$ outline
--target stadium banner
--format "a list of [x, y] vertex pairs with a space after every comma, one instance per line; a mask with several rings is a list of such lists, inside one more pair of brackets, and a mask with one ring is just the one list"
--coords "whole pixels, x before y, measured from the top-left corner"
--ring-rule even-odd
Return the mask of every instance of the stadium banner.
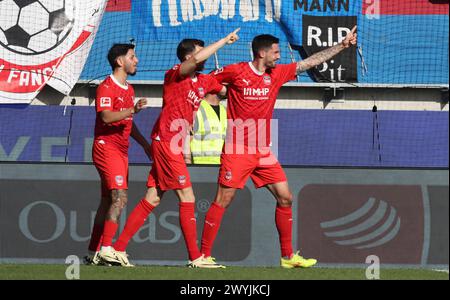
[[108, 0], [93, 0], [89, 1], [69, 0], [41, 1], [43, 0], [25, 1], [6, 0], [0, 2], [0, 103], [30, 103], [43, 87], [47, 84], [63, 94], [69, 94], [81, 73], [98, 29]]
[[[288, 41], [293, 45], [302, 45], [302, 19], [304, 15], [333, 16], [358, 16], [362, 9], [362, 1], [356, 0], [309, 1], [301, 0], [198, 0], [180, 1], [142, 0], [133, 2], [132, 8], [134, 36], [141, 40], [163, 40], [172, 39], [179, 40], [188, 36], [194, 36], [201, 39], [208, 40], [221, 38], [236, 28], [241, 28], [240, 36], [245, 40], [251, 40], [255, 35], [263, 33], [272, 34], [278, 37], [283, 41]], [[214, 31], [209, 30], [214, 27]]]
[[[313, 16], [303, 15], [303, 36], [301, 52], [305, 58], [329, 47], [337, 44], [343, 40], [353, 26], [356, 26], [357, 17], [329, 17]], [[315, 68], [310, 72], [317, 82], [357, 82], [357, 71], [356, 48], [352, 47], [346, 51], [341, 52], [332, 59]]]
[[[367, 258], [376, 255], [379, 259], [381, 266], [410, 267], [448, 267], [449, 260], [448, 209], [448, 170], [428, 170], [297, 168], [284, 168], [294, 197], [293, 210], [293, 245], [303, 256], [317, 258], [320, 266], [367, 266]], [[100, 200], [100, 180], [93, 164], [78, 165], [56, 164], [14, 164], [0, 164], [0, 262], [62, 263], [70, 255], [81, 257], [86, 254], [96, 209]], [[279, 266], [280, 250], [274, 218], [276, 202], [267, 189], [255, 189], [250, 179], [244, 188], [238, 191], [235, 199], [224, 216], [212, 254], [219, 261], [228, 265], [249, 266]], [[173, 192], [168, 192], [131, 241], [127, 250], [132, 262], [139, 264], [170, 265], [184, 265], [188, 258], [178, 219], [178, 200]], [[189, 170], [196, 196], [197, 235], [201, 236], [205, 215], [215, 195], [218, 167], [198, 167], [190, 166]], [[150, 166], [132, 165], [130, 169], [129, 201], [121, 216], [119, 232], [123, 230], [126, 217], [146, 192], [146, 181]]]

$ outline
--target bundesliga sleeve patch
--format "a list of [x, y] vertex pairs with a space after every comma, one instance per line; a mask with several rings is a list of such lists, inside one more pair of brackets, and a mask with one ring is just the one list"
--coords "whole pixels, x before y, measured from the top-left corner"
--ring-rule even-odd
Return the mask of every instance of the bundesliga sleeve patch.
[[110, 107], [111, 105], [111, 98], [109, 97], [101, 97], [100, 100], [100, 107]]

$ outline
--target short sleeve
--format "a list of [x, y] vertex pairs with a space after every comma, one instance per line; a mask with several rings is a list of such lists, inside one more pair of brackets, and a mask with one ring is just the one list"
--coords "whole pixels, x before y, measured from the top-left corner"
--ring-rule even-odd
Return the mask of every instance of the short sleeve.
[[176, 82], [182, 79], [182, 77], [180, 73], [180, 64], [176, 64], [170, 69], [166, 72], [164, 81], [165, 83]]
[[281, 84], [283, 84], [289, 81], [294, 80], [296, 79], [297, 73], [297, 63], [292, 63], [290, 64], [278, 65], [277, 68], [279, 73]]
[[102, 85], [97, 89], [96, 96], [96, 112], [100, 112], [106, 110], [113, 110], [113, 105], [114, 97], [112, 89], [103, 85]]
[[218, 82], [215, 77], [208, 75], [206, 75], [207, 80], [208, 84], [208, 88], [207, 93], [216, 94], [217, 94], [222, 90], [223, 86], [223, 85]]
[[210, 74], [220, 83], [223, 84], [223, 83], [227, 84], [233, 82], [236, 73], [236, 69], [237, 65], [236, 64], [234, 65], [230, 65], [223, 68], [218, 69]]

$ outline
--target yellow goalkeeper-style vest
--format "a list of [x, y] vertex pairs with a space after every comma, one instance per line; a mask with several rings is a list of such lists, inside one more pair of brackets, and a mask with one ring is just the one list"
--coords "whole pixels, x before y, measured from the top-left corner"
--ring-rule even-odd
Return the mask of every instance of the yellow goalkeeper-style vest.
[[225, 138], [227, 126], [227, 116], [225, 107], [220, 104], [220, 121], [215, 111], [207, 101], [203, 100], [201, 103], [195, 119], [193, 131], [193, 138], [191, 142], [191, 151], [194, 164], [220, 164], [220, 158]]

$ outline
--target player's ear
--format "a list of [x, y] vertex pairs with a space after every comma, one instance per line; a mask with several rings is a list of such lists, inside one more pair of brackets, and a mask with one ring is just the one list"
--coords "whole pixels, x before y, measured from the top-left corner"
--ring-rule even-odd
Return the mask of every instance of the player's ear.
[[124, 65], [124, 56], [119, 56], [116, 60], [116, 62], [118, 66], [119, 67], [123, 67]]
[[262, 49], [263, 50], [259, 50], [258, 53], [259, 58], [264, 58], [266, 56], [267, 52], [266, 50]]

